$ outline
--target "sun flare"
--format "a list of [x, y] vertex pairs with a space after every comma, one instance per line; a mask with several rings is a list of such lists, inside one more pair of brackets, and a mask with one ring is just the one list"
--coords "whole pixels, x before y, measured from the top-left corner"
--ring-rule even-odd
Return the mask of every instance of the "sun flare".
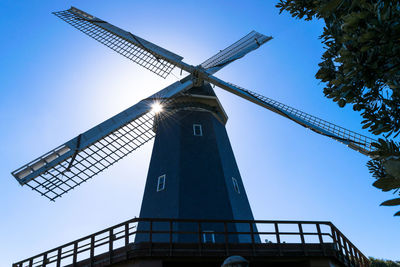
[[161, 103], [159, 102], [154, 102], [151, 106], [153, 112], [157, 114], [163, 111], [163, 107]]

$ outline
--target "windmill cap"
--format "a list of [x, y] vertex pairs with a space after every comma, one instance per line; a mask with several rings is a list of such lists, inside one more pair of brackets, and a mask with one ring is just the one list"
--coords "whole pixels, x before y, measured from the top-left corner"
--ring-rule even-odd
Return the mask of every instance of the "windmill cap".
[[248, 265], [248, 261], [244, 258], [241, 256], [230, 256], [225, 260], [221, 266], [222, 267], [247, 267]]

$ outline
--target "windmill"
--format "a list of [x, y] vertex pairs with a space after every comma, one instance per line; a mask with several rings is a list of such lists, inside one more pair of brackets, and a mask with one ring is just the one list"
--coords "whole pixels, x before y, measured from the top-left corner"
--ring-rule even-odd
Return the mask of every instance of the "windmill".
[[[371, 144], [374, 140], [323, 120], [251, 91], [219, 79], [214, 74], [226, 66], [269, 41], [272, 38], [253, 31], [196, 67], [184, 62], [182, 57], [80, 10], [73, 7], [68, 10], [53, 13], [60, 18], [91, 37], [161, 77], [166, 78], [175, 67], [189, 73], [189, 75], [127, 109], [16, 170], [12, 174], [21, 185], [26, 185], [51, 200], [55, 200], [112, 165], [144, 144], [155, 137], [153, 152], [146, 184], [140, 217], [175, 217], [192, 218], [196, 216], [211, 218], [252, 219], [252, 214], [238, 169], [224, 127], [228, 117], [210, 85], [216, 86], [272, 111], [320, 134], [334, 139], [367, 156], [372, 149]], [[175, 208], [159, 207], [160, 202]]]

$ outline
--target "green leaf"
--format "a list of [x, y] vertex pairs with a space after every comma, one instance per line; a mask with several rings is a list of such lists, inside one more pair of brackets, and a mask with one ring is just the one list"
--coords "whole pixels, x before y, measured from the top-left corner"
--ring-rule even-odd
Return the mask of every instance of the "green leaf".
[[339, 107], [343, 108], [346, 104], [345, 100], [341, 99], [339, 99], [338, 103]]
[[380, 189], [389, 189], [387, 190], [395, 189], [400, 187], [400, 179], [388, 178], [381, 178], [374, 182], [373, 185], [374, 186]]
[[338, 8], [339, 4], [341, 4], [342, 0], [331, 0], [331, 1], [324, 5], [322, 7], [320, 10], [321, 13], [331, 13], [336, 9]]
[[381, 203], [381, 206], [393, 206], [400, 205], [400, 198], [396, 198], [394, 199], [388, 200]]

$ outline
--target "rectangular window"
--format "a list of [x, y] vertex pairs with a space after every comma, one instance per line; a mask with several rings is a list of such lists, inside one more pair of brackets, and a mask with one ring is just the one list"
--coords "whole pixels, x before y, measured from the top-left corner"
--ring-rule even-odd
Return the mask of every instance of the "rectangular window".
[[204, 135], [202, 133], [202, 125], [200, 124], [193, 124], [193, 130], [194, 136], [200, 136]]
[[232, 177], [233, 186], [235, 191], [240, 194], [240, 191], [238, 183], [236, 179]]
[[163, 175], [158, 177], [157, 190], [157, 192], [161, 191], [165, 189], [165, 180], [166, 176], [165, 174]]
[[207, 231], [203, 231], [203, 242], [206, 243], [215, 243], [215, 238], [214, 231], [209, 231], [205, 230]]

